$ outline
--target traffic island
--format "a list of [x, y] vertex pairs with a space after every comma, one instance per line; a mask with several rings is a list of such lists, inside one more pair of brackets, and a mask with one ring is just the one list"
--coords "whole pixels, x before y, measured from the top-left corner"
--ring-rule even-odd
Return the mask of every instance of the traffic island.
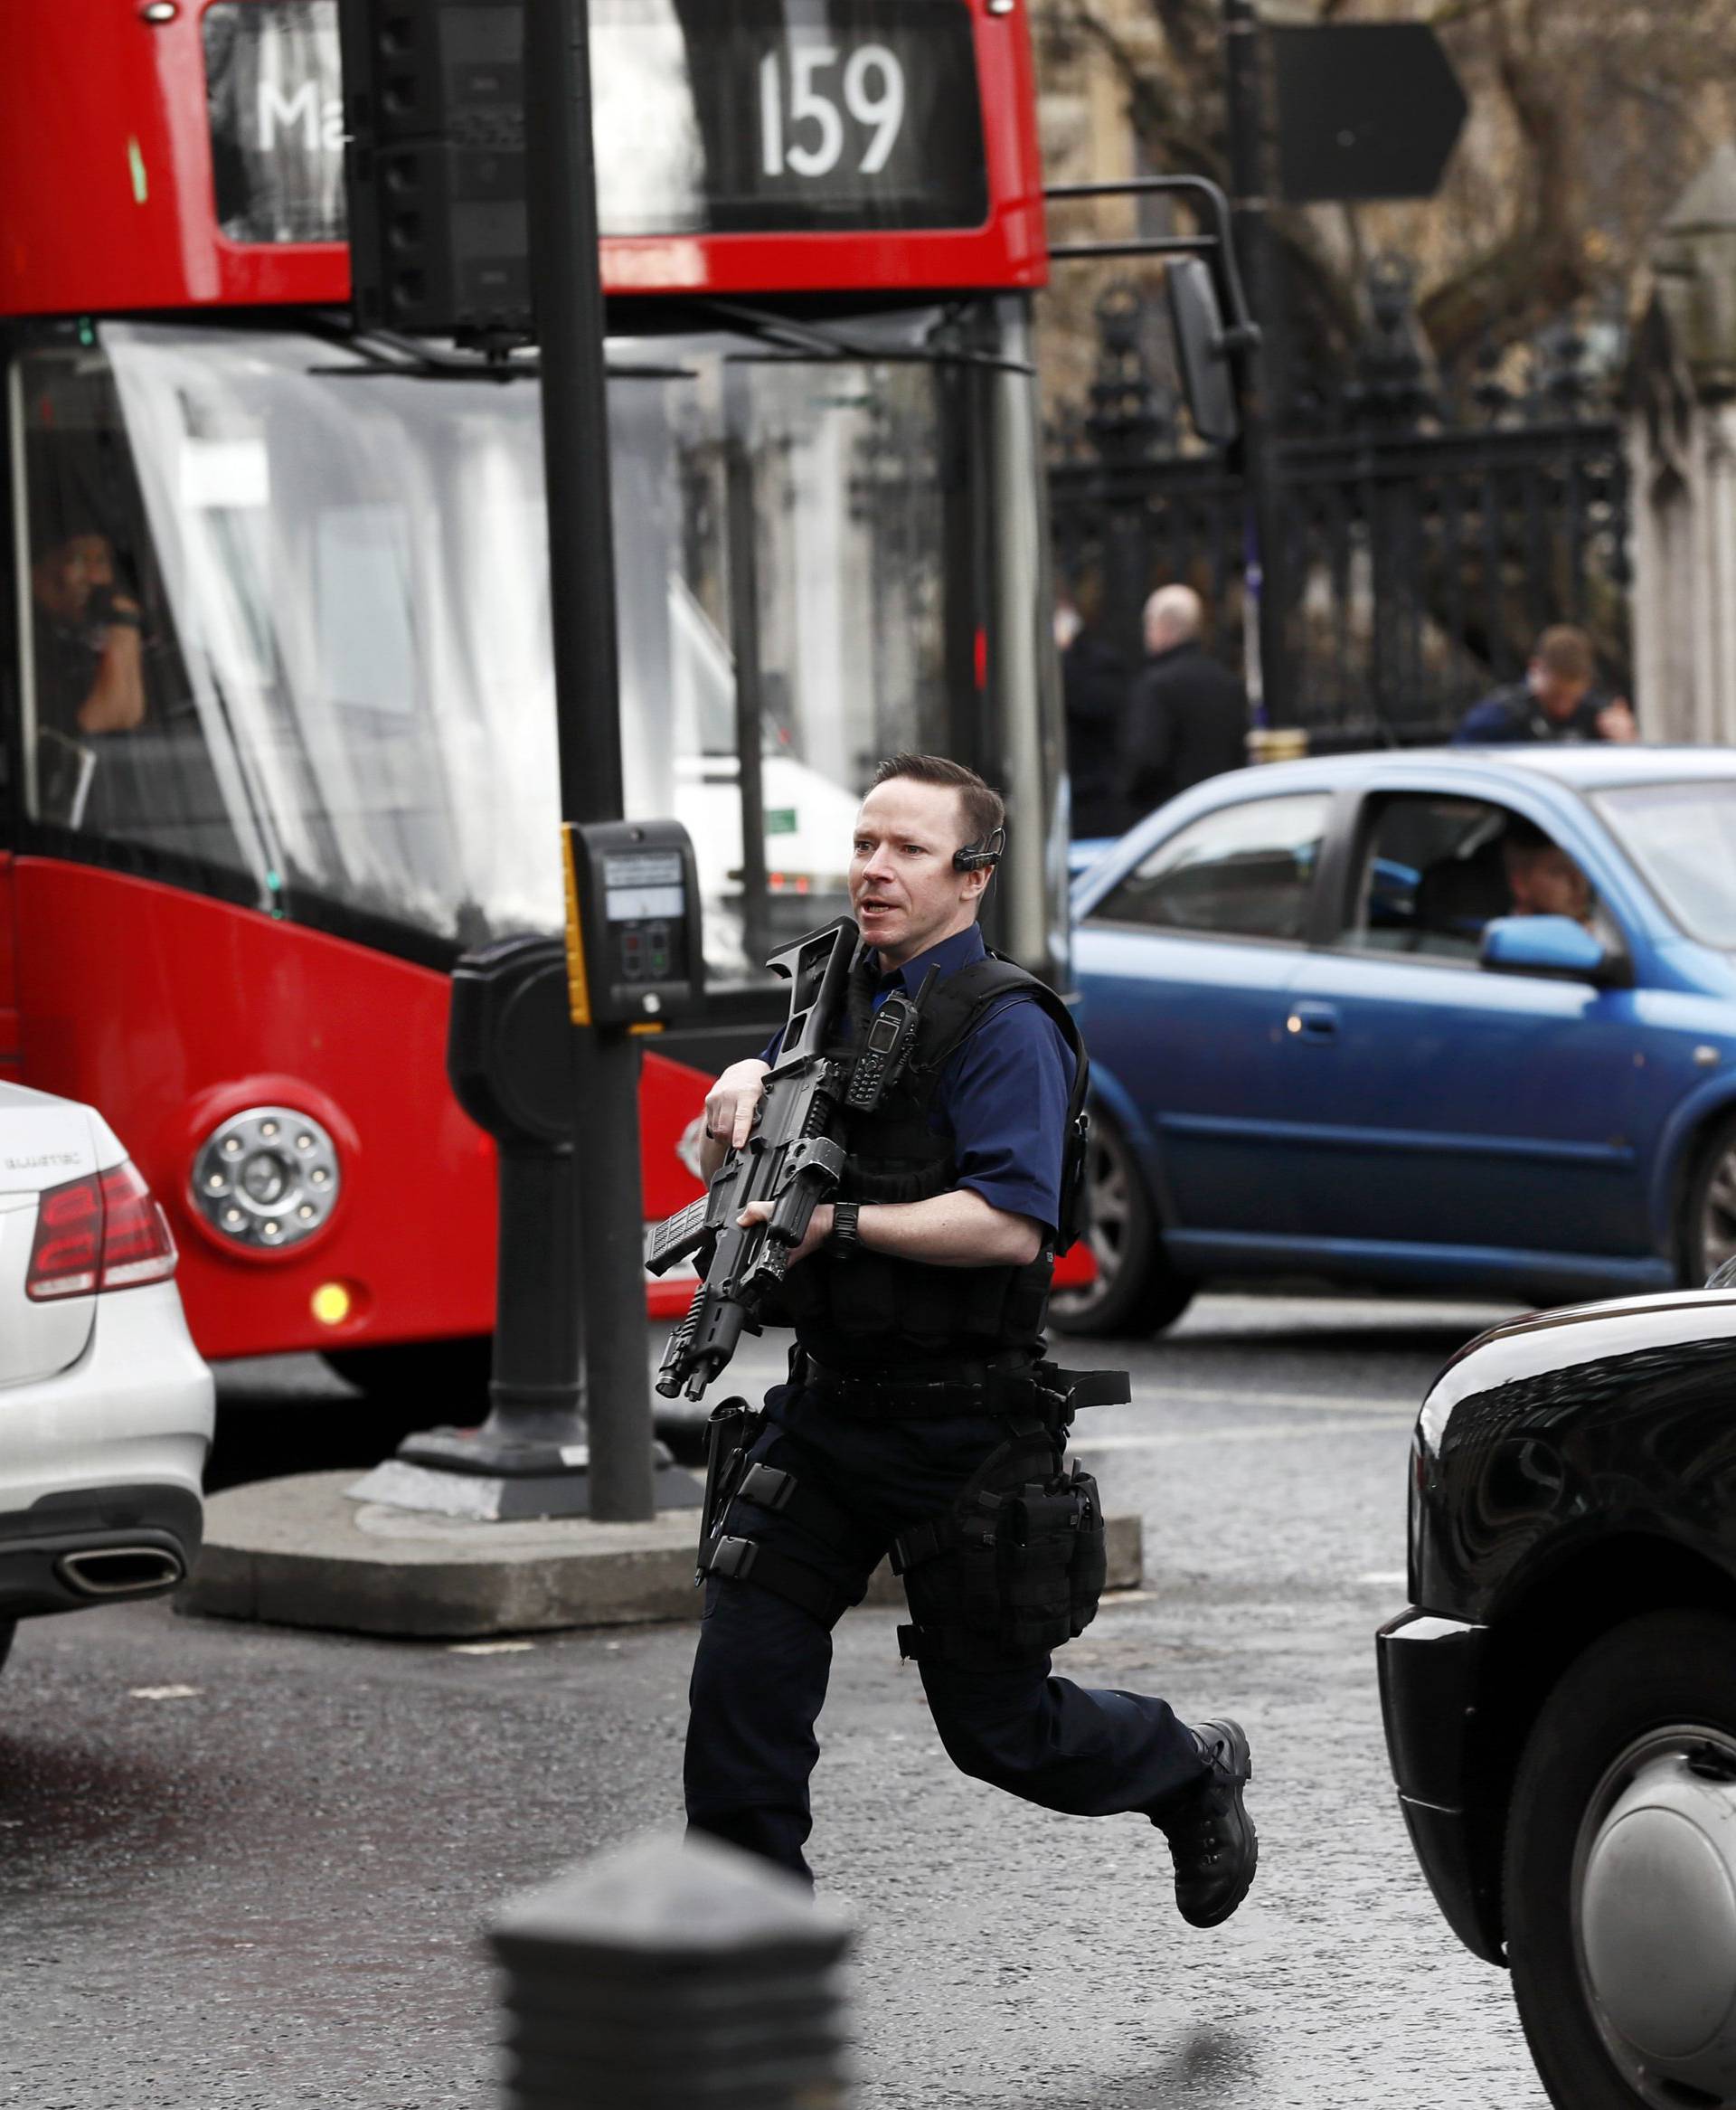
[[[693, 1585], [698, 1511], [670, 1509], [646, 1522], [608, 1523], [570, 1518], [505, 1522], [418, 1511], [352, 1498], [358, 1475], [348, 1470], [269, 1481], [225, 1490], [207, 1501], [205, 1543], [193, 1575], [175, 1596], [181, 1613], [395, 1638], [462, 1640], [509, 1633], [693, 1620], [703, 1596]], [[1142, 1531], [1137, 1515], [1107, 1518], [1109, 1588], [1137, 1588], [1142, 1578]], [[870, 1585], [869, 1604], [901, 1604], [902, 1587], [883, 1565]]]

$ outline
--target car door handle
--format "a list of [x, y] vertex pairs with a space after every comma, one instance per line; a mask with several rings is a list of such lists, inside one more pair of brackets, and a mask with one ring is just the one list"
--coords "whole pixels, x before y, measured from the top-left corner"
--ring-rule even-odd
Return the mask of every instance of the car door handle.
[[1316, 1000], [1305, 1000], [1293, 1003], [1286, 1018], [1286, 1030], [1292, 1038], [1307, 1043], [1320, 1044], [1335, 1040], [1340, 1016], [1335, 1006]]

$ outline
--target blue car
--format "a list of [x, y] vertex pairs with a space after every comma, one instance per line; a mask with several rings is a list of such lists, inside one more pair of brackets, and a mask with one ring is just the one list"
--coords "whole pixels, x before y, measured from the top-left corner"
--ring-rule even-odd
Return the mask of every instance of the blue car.
[[1073, 890], [1075, 970], [1096, 1087], [1091, 1182], [1098, 1283], [1056, 1300], [1056, 1322], [1078, 1332], [1151, 1331], [1170, 1323], [1210, 1279], [1302, 1274], [1339, 1282], [1509, 1294], [1538, 1303], [1698, 1284], [1736, 1251], [1736, 750], [1599, 745], [1361, 753], [1269, 765], [1210, 780], [1155, 813], [1079, 874]]

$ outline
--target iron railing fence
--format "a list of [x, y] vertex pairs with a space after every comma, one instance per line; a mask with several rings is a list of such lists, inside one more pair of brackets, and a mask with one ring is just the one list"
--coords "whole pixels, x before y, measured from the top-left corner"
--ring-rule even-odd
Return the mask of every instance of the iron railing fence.
[[[1630, 665], [1627, 476], [1609, 358], [1594, 366], [1592, 340], [1569, 328], [1512, 354], [1486, 354], [1462, 393], [1429, 387], [1407, 314], [1394, 307], [1392, 266], [1373, 286], [1375, 320], [1350, 387], [1293, 411], [1272, 450], [1283, 544], [1266, 573], [1281, 591], [1293, 714], [1316, 750], [1440, 740], [1484, 693], [1521, 677], [1535, 636], [1551, 623], [1573, 622], [1591, 634], [1606, 687], [1628, 694]], [[1149, 592], [1170, 580], [1194, 585], [1212, 612], [1212, 645], [1229, 665], [1241, 664], [1250, 535], [1245, 488], [1222, 453], [1189, 444], [1146, 355], [1136, 306], [1121, 289], [1099, 309], [1103, 350], [1089, 410], [1051, 438], [1049, 484], [1057, 579], [1132, 666], [1140, 658], [1140, 611]]]

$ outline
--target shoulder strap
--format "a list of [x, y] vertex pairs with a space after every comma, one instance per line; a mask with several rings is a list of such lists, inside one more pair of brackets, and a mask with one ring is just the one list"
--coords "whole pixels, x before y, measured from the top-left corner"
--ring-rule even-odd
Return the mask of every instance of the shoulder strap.
[[1036, 1003], [1056, 1026], [1073, 1055], [1075, 1066], [1065, 1121], [1065, 1141], [1057, 1250], [1065, 1253], [1084, 1231], [1086, 1217], [1086, 1162], [1089, 1136], [1090, 1059], [1071, 1009], [1052, 989], [1022, 967], [992, 952], [937, 985], [924, 1002], [917, 1042], [907, 1074], [907, 1087], [925, 1111], [950, 1057], [986, 1018], [1008, 1001], [1028, 999]]
[[1085, 1047], [1069, 1007], [1047, 985], [1018, 965], [993, 953], [939, 983], [923, 1003], [921, 1026], [910, 1066], [911, 1083], [926, 1102], [952, 1055], [988, 1017], [1013, 998], [1033, 1000], [1055, 1024], [1074, 1056], [1075, 1072], [1070, 1101], [1070, 1118], [1084, 1105], [1090, 1067]]

